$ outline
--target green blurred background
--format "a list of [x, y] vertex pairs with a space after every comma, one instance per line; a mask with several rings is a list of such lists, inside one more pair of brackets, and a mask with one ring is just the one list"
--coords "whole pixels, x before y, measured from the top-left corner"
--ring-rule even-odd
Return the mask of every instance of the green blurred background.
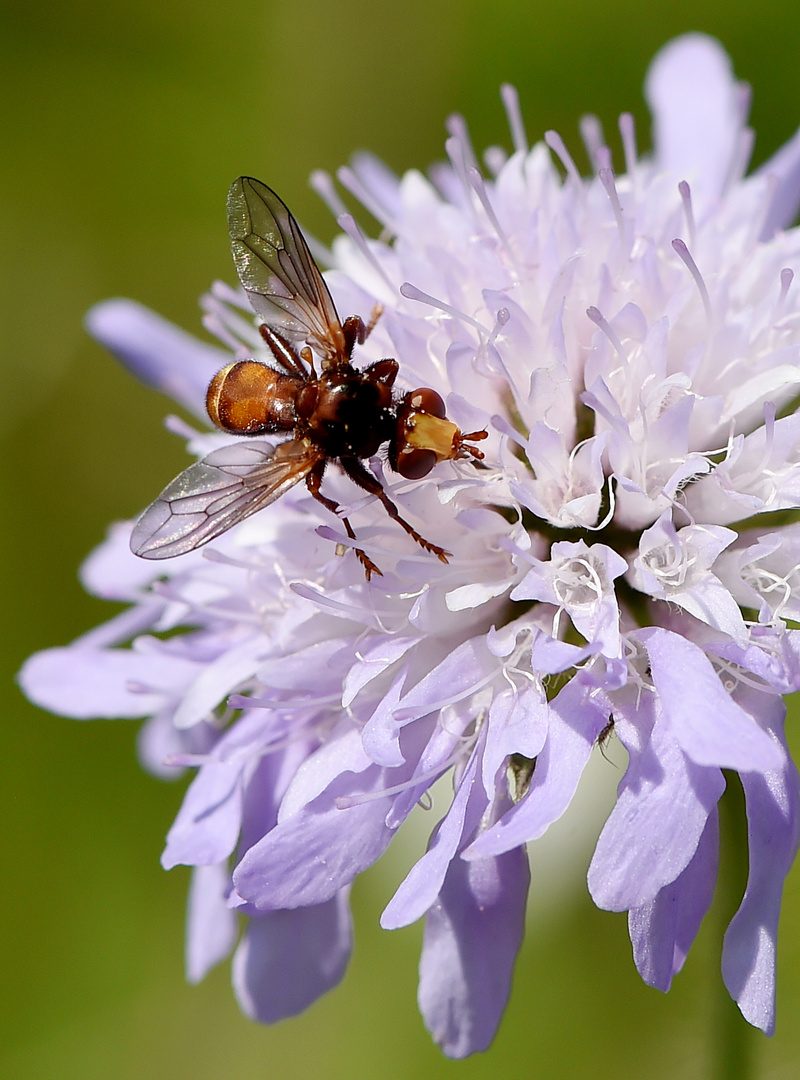
[[[302, 1017], [267, 1030], [244, 1020], [233, 1002], [226, 965], [194, 989], [182, 981], [182, 939], [187, 871], [162, 872], [157, 858], [184, 786], [161, 783], [139, 771], [134, 755], [135, 725], [126, 722], [81, 724], [47, 716], [23, 701], [13, 675], [30, 651], [66, 642], [111, 614], [111, 608], [82, 594], [75, 570], [112, 519], [134, 515], [185, 462], [181, 444], [160, 426], [169, 403], [135, 384], [82, 330], [82, 313], [101, 298], [127, 294], [200, 334], [197, 297], [215, 277], [233, 278], [224, 221], [224, 197], [232, 177], [249, 172], [274, 185], [309, 229], [330, 241], [334, 222], [306, 184], [312, 168], [334, 169], [359, 148], [371, 148], [398, 171], [443, 157], [443, 120], [454, 109], [467, 115], [476, 147], [509, 142], [497, 90], [503, 80], [518, 86], [531, 139], [555, 126], [583, 162], [576, 126], [581, 113], [595, 111], [615, 137], [618, 113], [633, 111], [645, 146], [649, 127], [641, 89], [649, 58], [668, 38], [694, 28], [718, 35], [755, 91], [756, 162], [768, 156], [800, 123], [800, 9], [781, 0], [650, 0], [504, 2], [500, 0], [406, 0], [401, 4], [314, 0], [137, 0], [111, 7], [99, 0], [5, 1], [0, 5], [3, 121], [0, 161], [0, 297], [5, 389], [0, 398], [2, 424], [3, 664], [3, 881], [0, 899], [0, 1076], [28, 1080], [293, 1078], [530, 1077], [710, 1077], [713, 1070], [722, 911], [713, 910], [684, 971], [667, 997], [643, 986], [632, 968], [624, 917], [594, 911], [585, 889], [586, 860], [621, 772], [600, 761], [597, 785], [537, 865], [533, 915], [506, 1019], [489, 1054], [458, 1064], [444, 1060], [430, 1043], [414, 1004], [420, 928], [389, 934], [377, 929], [378, 914], [413, 857], [411, 842], [356, 885], [357, 949], [345, 984]], [[789, 877], [781, 940], [778, 1035], [749, 1041], [758, 1077], [795, 1077], [800, 1050], [800, 876]]]

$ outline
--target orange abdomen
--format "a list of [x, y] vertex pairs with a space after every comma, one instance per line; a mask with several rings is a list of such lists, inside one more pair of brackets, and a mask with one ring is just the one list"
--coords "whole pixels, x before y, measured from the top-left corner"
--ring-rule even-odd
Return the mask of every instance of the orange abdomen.
[[206, 404], [209, 415], [214, 424], [227, 431], [239, 434], [292, 430], [297, 422], [295, 403], [298, 392], [304, 384], [303, 380], [276, 371], [264, 363], [250, 359], [231, 364], [219, 371], [209, 385]]

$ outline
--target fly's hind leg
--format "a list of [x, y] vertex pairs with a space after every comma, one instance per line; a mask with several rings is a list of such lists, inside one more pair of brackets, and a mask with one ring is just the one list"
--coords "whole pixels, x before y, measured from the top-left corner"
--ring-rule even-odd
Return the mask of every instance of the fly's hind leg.
[[[356, 535], [347, 517], [340, 517], [339, 512], [340, 508], [338, 503], [322, 494], [320, 488], [325, 462], [321, 461], [306, 477], [306, 486], [313, 497], [341, 520], [345, 527], [347, 534], [351, 539], [356, 540]], [[382, 572], [376, 564], [361, 549], [355, 548], [354, 552], [363, 567], [368, 581], [373, 573], [382, 576]]]
[[358, 459], [354, 458], [340, 459], [341, 465], [347, 475], [360, 487], [379, 499], [390, 517], [398, 523], [421, 547], [435, 555], [444, 563], [448, 563], [448, 557], [452, 554], [443, 548], [428, 541], [407, 522], [402, 518], [397, 507], [386, 494], [380, 481], [362, 465]]

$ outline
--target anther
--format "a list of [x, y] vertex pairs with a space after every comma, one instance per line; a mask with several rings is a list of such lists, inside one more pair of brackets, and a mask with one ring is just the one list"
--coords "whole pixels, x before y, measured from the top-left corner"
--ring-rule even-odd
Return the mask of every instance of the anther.
[[485, 164], [489, 172], [495, 177], [498, 175], [508, 160], [508, 154], [504, 149], [498, 146], [491, 146], [484, 151], [483, 158]]
[[459, 113], [453, 113], [447, 119], [445, 126], [451, 137], [459, 144], [461, 151], [461, 159], [466, 167], [472, 166], [477, 167], [478, 162], [471, 141], [466, 121]]
[[501, 97], [506, 113], [515, 152], [528, 153], [529, 145], [519, 104], [519, 97], [516, 87], [506, 83], [501, 85]]
[[451, 136], [445, 142], [445, 149], [454, 173], [465, 194], [469, 209], [475, 217], [477, 224], [477, 217], [471, 196], [472, 188], [468, 176], [468, 169], [474, 166], [469, 156], [465, 151], [462, 141], [457, 136]]
[[489, 338], [489, 344], [493, 344], [502, 329], [506, 326], [510, 319], [510, 313], [507, 308], [502, 308], [497, 311], [495, 319], [495, 323]]

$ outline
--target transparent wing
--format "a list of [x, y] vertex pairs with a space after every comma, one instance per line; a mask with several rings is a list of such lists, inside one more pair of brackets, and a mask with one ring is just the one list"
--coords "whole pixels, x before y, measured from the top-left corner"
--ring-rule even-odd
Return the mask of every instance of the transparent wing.
[[145, 511], [133, 529], [130, 543], [133, 553], [147, 559], [165, 559], [191, 551], [208, 542], [253, 513], [273, 502], [307, 475], [323, 455], [300, 440], [293, 440], [274, 448], [262, 442], [239, 442], [219, 449], [192, 465], [171, 482]]
[[343, 330], [332, 298], [295, 219], [280, 198], [267, 186], [254, 178], [240, 177], [232, 184], [228, 196], [228, 222], [234, 260], [240, 280], [254, 309], [271, 327], [291, 340], [308, 342], [331, 364], [347, 361]]

